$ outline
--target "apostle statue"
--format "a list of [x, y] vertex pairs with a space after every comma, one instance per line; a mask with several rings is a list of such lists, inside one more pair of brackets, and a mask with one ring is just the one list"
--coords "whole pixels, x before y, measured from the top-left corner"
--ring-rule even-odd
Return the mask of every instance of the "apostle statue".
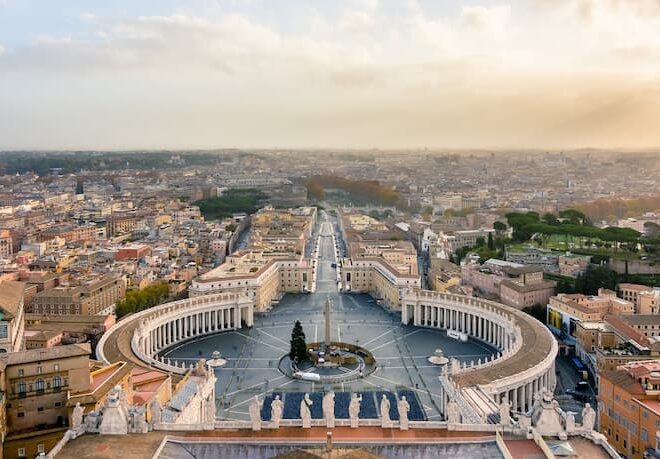
[[322, 406], [324, 419], [326, 420], [326, 424], [327, 428], [335, 428], [335, 416], [334, 412], [335, 402], [335, 396], [334, 392], [329, 392], [323, 397]]
[[275, 428], [279, 428], [280, 422], [283, 412], [283, 403], [279, 395], [276, 395], [274, 399], [271, 404], [271, 421]]
[[310, 398], [308, 393], [306, 393], [301, 401], [300, 406], [300, 417], [302, 420], [302, 424], [303, 428], [311, 428], [311, 406], [313, 405], [313, 401]]
[[408, 430], [408, 414], [410, 410], [410, 406], [407, 401], [405, 396], [402, 396], [400, 400], [398, 401], [397, 406], [400, 422], [400, 430]]
[[391, 427], [390, 410], [390, 402], [386, 394], [383, 394], [380, 405], [381, 425], [383, 428], [387, 428]]
[[253, 431], [261, 431], [261, 402], [257, 394], [249, 406], [249, 413]]
[[359, 425], [359, 420], [360, 406], [362, 399], [362, 395], [359, 396], [355, 393], [353, 393], [349, 404], [349, 410], [350, 426], [353, 428], [357, 428]]

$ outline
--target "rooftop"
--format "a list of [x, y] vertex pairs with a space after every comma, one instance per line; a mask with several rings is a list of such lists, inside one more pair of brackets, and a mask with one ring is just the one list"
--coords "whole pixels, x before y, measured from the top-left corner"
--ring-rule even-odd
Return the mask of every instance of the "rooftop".
[[91, 348], [89, 343], [74, 344], [59, 346], [48, 348], [28, 350], [20, 352], [0, 354], [0, 360], [3, 361], [8, 365], [17, 365], [35, 362], [60, 359], [82, 356], [89, 356], [91, 352]]

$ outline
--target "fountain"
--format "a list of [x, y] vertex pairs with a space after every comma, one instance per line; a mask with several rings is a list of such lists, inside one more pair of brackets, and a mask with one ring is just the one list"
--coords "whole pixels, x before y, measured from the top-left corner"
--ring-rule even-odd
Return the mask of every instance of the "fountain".
[[442, 349], [436, 349], [433, 356], [429, 356], [427, 360], [431, 363], [435, 365], [440, 365], [438, 366], [446, 365], [449, 361], [449, 359], [445, 357], [443, 352]]
[[221, 356], [220, 352], [216, 350], [212, 354], [211, 359], [206, 360], [206, 364], [211, 368], [216, 368], [225, 366], [227, 362], [225, 359], [221, 358]]

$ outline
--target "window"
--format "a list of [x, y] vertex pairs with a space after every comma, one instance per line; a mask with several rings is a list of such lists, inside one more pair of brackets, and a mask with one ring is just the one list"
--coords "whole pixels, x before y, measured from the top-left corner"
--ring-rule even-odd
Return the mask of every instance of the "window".
[[44, 410], [44, 408], [42, 407], [38, 407], [37, 410], [39, 412], [43, 412]]
[[55, 402], [55, 407], [61, 407], [61, 402]]
[[641, 431], [641, 440], [644, 442], [648, 442], [648, 432], [647, 430], [642, 428]]
[[23, 382], [19, 382], [17, 386], [17, 392], [19, 393], [19, 397], [24, 398], [26, 395], [26, 384]]
[[43, 369], [42, 366], [37, 366], [37, 374], [41, 374], [43, 373]]
[[35, 381], [35, 389], [37, 393], [42, 394], [44, 393], [45, 389], [45, 383], [43, 379], [39, 379]]
[[44, 453], [45, 451], [45, 449], [44, 444], [38, 444], [37, 447], [37, 452], [40, 453]]
[[4, 322], [0, 322], [0, 339], [7, 339], [8, 337], [8, 323], [3, 321]]
[[25, 413], [23, 412], [17, 412], [17, 417], [21, 418], [24, 417]]
[[18, 375], [19, 377], [23, 377], [24, 375], [24, 370], [22, 369], [18, 369]]
[[18, 448], [17, 455], [17, 456], [23, 458], [21, 457], [26, 457], [26, 455], [25, 448]]

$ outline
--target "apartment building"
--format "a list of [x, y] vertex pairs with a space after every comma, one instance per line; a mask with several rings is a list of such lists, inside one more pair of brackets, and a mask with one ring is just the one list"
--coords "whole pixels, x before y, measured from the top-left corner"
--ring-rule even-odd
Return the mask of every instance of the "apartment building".
[[0, 281], [0, 353], [15, 352], [24, 349], [24, 283], [15, 281]]
[[53, 288], [37, 293], [34, 297], [31, 304], [31, 312], [36, 314], [81, 315], [106, 315], [114, 312], [115, 303], [124, 297], [126, 292], [126, 278], [122, 275], [105, 275], [97, 279], [90, 280], [81, 285], [75, 286]]
[[91, 349], [89, 344], [77, 344], [50, 348], [30, 350], [14, 353], [0, 354], [0, 367], [5, 385], [7, 433], [4, 444], [4, 458], [15, 458], [34, 457], [40, 453], [49, 451], [59, 440], [69, 425], [68, 417], [67, 400], [70, 395], [88, 392], [90, 388], [89, 365], [89, 357]]
[[95, 225], [74, 226], [70, 226], [66, 226], [50, 227], [38, 233], [37, 238], [37, 242], [45, 242], [57, 238], [63, 239], [67, 242], [87, 241], [96, 240], [97, 236], [97, 230]]
[[0, 257], [8, 257], [12, 255], [13, 251], [14, 244], [13, 243], [13, 239], [12, 235], [10, 231], [3, 228], [0, 232]]
[[550, 298], [547, 310], [547, 324], [552, 331], [561, 337], [568, 344], [575, 344], [576, 329], [578, 322], [595, 322], [602, 321], [608, 315], [634, 314], [634, 308], [633, 303], [617, 297], [614, 291], [599, 288], [598, 295], [590, 296], [579, 294], [559, 294]]
[[484, 295], [498, 299], [504, 304], [521, 309], [539, 304], [544, 305], [554, 295], [556, 285], [555, 281], [545, 280], [543, 276], [543, 267], [535, 265], [527, 265], [494, 259], [489, 259], [482, 265], [475, 263], [466, 263], [461, 268], [461, 275], [462, 283], [471, 286]]
[[641, 297], [645, 294], [650, 293], [654, 290], [651, 287], [644, 285], [628, 283], [620, 283], [617, 287], [618, 295], [625, 300], [632, 302], [635, 306], [635, 311], [640, 313], [641, 305]]
[[647, 457], [655, 457], [656, 437], [660, 429], [660, 360], [630, 363], [602, 373], [599, 384], [600, 424], [599, 431], [607, 437], [609, 443], [614, 446], [621, 455], [633, 459], [641, 459]]

